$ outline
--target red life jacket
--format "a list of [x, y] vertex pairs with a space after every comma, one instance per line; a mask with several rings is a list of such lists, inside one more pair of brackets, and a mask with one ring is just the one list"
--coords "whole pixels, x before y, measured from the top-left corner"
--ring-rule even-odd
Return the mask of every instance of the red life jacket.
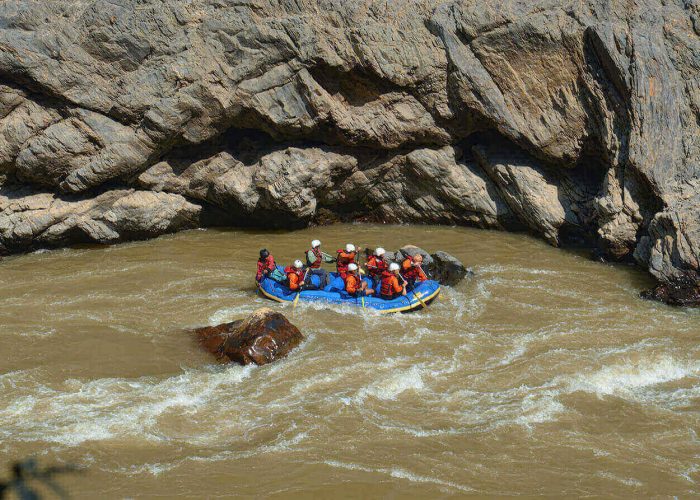
[[352, 295], [356, 294], [361, 288], [361, 278], [354, 274], [347, 274], [345, 281], [346, 292]]
[[419, 271], [417, 267], [413, 266], [414, 261], [413, 257], [409, 255], [405, 259], [402, 264], [402, 274], [404, 279], [408, 280], [413, 279], [413, 280], [417, 279], [419, 275]]
[[[305, 273], [303, 269], [298, 269], [293, 266], [287, 266], [285, 269], [285, 273], [287, 276], [287, 281], [286, 285], [291, 288], [289, 289], [295, 290], [298, 288], [297, 284], [303, 280]], [[293, 279], [292, 276], [296, 276], [296, 279]]]
[[[382, 275], [380, 292], [383, 297], [388, 298], [393, 298], [397, 294], [401, 292], [402, 288], [398, 282], [398, 278], [391, 272], [385, 271]], [[400, 288], [397, 292], [396, 288]]]
[[262, 279], [264, 270], [268, 269], [271, 273], [276, 267], [273, 256], [270, 254], [265, 260], [258, 259], [257, 264], [256, 280], [259, 281]]
[[317, 269], [321, 267], [322, 261], [322, 255], [321, 251], [317, 248], [312, 248], [311, 251], [314, 255], [315, 257], [315, 261], [311, 262], [308, 257], [308, 252], [306, 258], [308, 266], [314, 269]]
[[356, 252], [347, 253], [342, 250], [338, 250], [337, 265], [337, 270], [343, 279], [345, 279], [347, 273], [348, 265], [355, 261]]
[[409, 256], [402, 262], [402, 274], [405, 280], [413, 280], [419, 282], [425, 281], [428, 279], [426, 275], [419, 264], [417, 267], [412, 264], [416, 261], [413, 257]]
[[381, 276], [388, 268], [387, 262], [384, 259], [374, 255], [369, 257], [367, 263], [367, 267], [369, 274], [375, 277]]
[[298, 269], [293, 266], [289, 266], [285, 267], [284, 272], [288, 275], [291, 273], [298, 274], [296, 275], [302, 278], [303, 278], [304, 274], [304, 270], [302, 269]]

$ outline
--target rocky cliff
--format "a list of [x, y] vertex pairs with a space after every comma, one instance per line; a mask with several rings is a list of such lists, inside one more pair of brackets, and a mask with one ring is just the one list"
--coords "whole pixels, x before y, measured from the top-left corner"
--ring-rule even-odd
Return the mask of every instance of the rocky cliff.
[[204, 225], [304, 226], [316, 220], [351, 219], [472, 225], [534, 232], [555, 245], [584, 239], [615, 259], [634, 258], [662, 281], [682, 276], [700, 266], [700, 3], [696, 0], [445, 0], [62, 0], [5, 0], [0, 8], [0, 250], [6, 253], [79, 242], [115, 242]]

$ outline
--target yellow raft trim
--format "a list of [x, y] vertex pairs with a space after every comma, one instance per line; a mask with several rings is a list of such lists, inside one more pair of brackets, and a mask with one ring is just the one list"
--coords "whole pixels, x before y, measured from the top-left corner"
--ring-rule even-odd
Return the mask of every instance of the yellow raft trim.
[[[377, 309], [373, 309], [383, 314], [388, 313], [405, 312], [418, 309], [424, 309], [420, 302], [416, 300], [416, 302], [406, 306], [383, 310]], [[282, 303], [292, 302], [294, 300], [285, 300], [266, 292], [262, 287], [258, 286], [258, 290], [267, 298]], [[418, 294], [428, 306], [427, 302], [431, 301], [439, 295], [441, 288], [440, 286], [431, 295], [424, 297], [422, 293]], [[334, 304], [333, 302], [328, 304]]]

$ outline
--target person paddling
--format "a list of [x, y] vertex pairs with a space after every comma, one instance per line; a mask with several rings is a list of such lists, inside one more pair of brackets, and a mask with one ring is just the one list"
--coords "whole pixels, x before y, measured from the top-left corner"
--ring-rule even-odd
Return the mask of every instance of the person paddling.
[[276, 270], [276, 265], [273, 257], [267, 249], [260, 249], [260, 256], [257, 262], [256, 282], [260, 282], [264, 277], [266, 277], [271, 273]]
[[356, 247], [352, 244], [348, 243], [345, 247], [345, 250], [338, 250], [337, 253], [336, 266], [337, 264], [337, 271], [344, 280], [345, 280], [347, 273], [349, 264], [354, 263], [357, 255]]
[[425, 281], [428, 279], [421, 267], [423, 260], [422, 254], [417, 254], [414, 256], [407, 255], [402, 264], [403, 278], [407, 281], [409, 289], [414, 289], [416, 281], [421, 282]]
[[305, 277], [305, 273], [303, 268], [303, 264], [301, 260], [295, 260], [293, 265], [289, 266], [285, 268], [285, 272], [287, 276], [288, 286], [291, 291], [300, 291], [305, 284], [304, 277]]
[[366, 296], [374, 294], [374, 290], [367, 288], [367, 282], [361, 280], [361, 278], [358, 273], [358, 266], [354, 263], [349, 263], [345, 280], [345, 289], [347, 293], [353, 296]]
[[374, 254], [369, 257], [366, 264], [367, 269], [368, 273], [373, 279], [376, 283], [387, 269], [388, 264], [384, 259], [385, 252], [384, 248], [379, 247], [375, 249]]
[[318, 239], [311, 242], [311, 249], [306, 252], [306, 261], [311, 275], [318, 275], [321, 279], [322, 286], [328, 282], [327, 275], [328, 274], [326, 270], [321, 268], [322, 263], [333, 263], [337, 261], [332, 256], [321, 251], [321, 243]]
[[380, 293], [382, 298], [385, 299], [390, 300], [401, 295], [406, 296], [406, 289], [405, 285], [400, 284], [399, 277], [400, 266], [396, 263], [391, 263], [386, 271], [382, 274]]

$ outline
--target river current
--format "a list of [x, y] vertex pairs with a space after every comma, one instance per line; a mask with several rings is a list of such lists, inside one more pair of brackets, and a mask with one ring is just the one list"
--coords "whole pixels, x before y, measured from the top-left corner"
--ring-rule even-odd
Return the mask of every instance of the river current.
[[[112, 247], [63, 249], [7, 258], [0, 263], [0, 462], [35, 455], [42, 464], [71, 463], [85, 467], [85, 473], [59, 480], [77, 498], [113, 497], [314, 496], [327, 497], [489, 495], [700, 495], [700, 312], [642, 301], [637, 292], [652, 283], [643, 272], [628, 266], [593, 263], [582, 253], [555, 249], [529, 236], [462, 228], [419, 226], [338, 225], [291, 232], [200, 230]], [[331, 252], [347, 242], [393, 249], [410, 242], [431, 251], [446, 250], [473, 268], [475, 276], [444, 292], [427, 310], [411, 314], [382, 316], [361, 309], [300, 303], [296, 309], [256, 297], [252, 279], [259, 247], [268, 247], [280, 264], [298, 258], [315, 237]], [[193, 342], [185, 329], [237, 319], [264, 305], [285, 312], [307, 339], [284, 360], [260, 368], [217, 364]]]

